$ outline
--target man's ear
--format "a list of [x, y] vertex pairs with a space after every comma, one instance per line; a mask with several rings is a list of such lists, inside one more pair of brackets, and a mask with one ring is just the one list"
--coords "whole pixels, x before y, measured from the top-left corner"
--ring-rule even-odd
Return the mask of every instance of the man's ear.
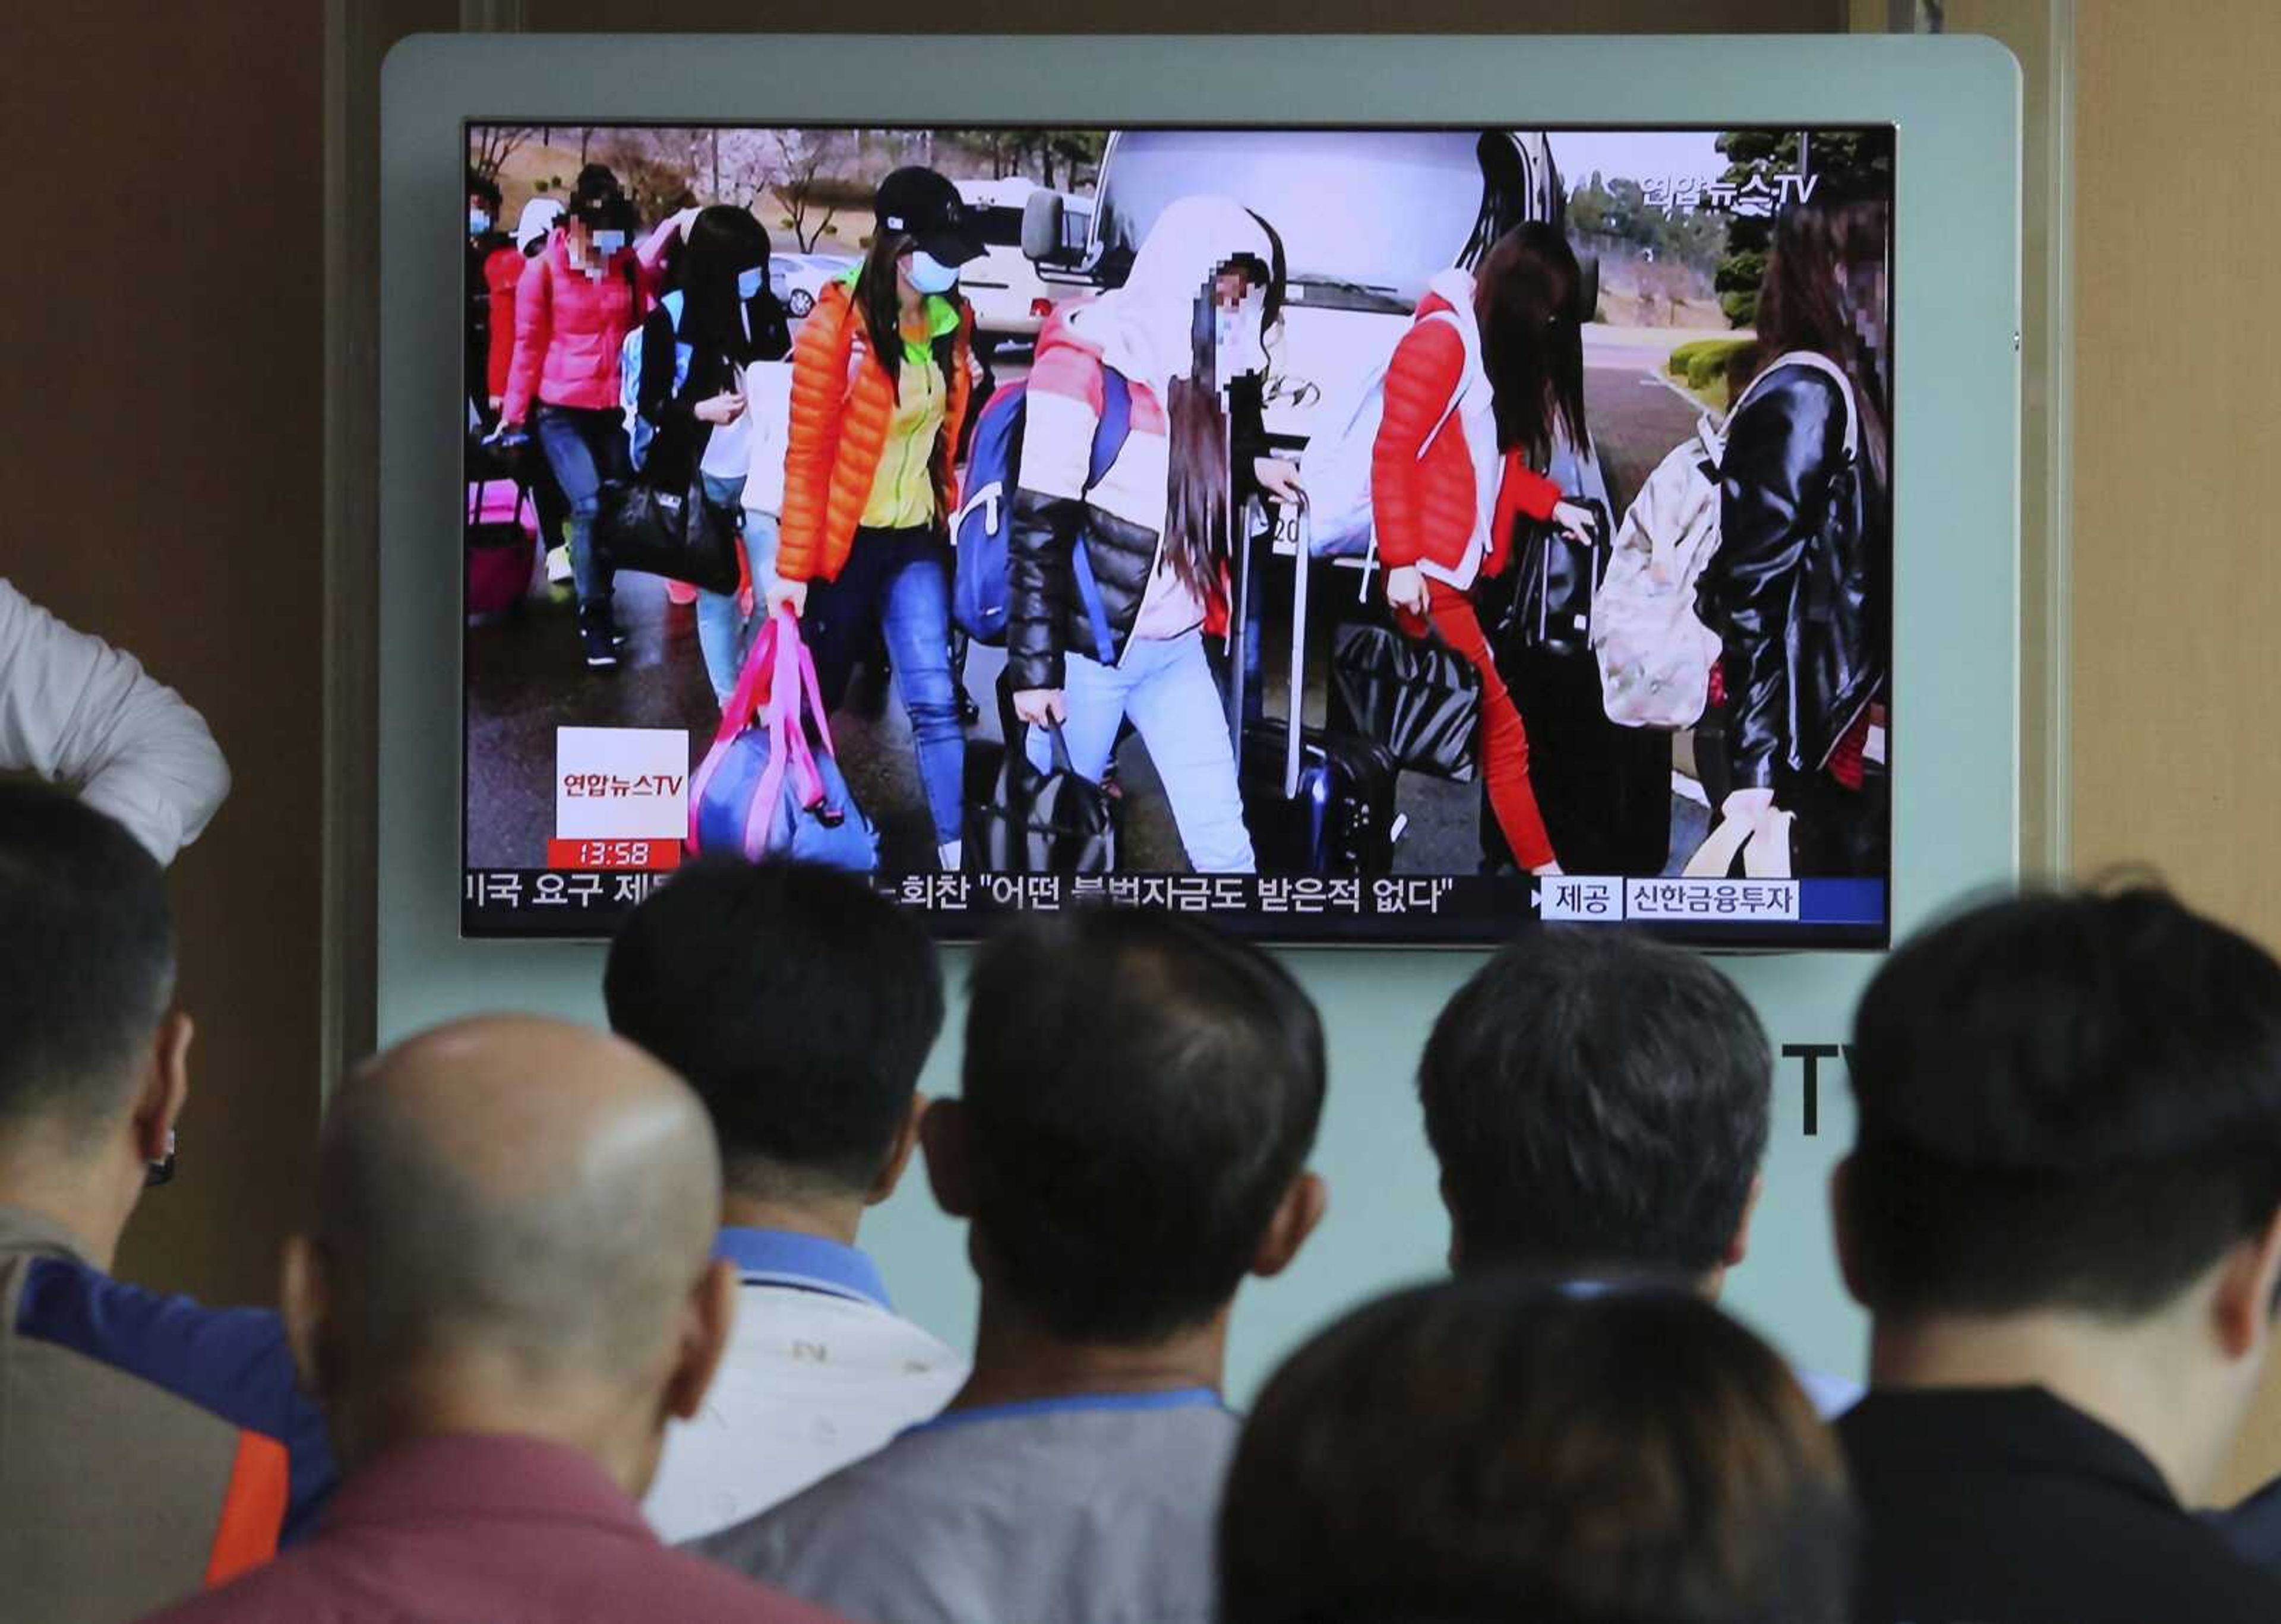
[[865, 1197], [865, 1205], [878, 1205], [888, 1200], [894, 1193], [905, 1175], [918, 1143], [923, 1122], [930, 1105], [926, 1096], [914, 1090], [904, 1120], [898, 1130], [890, 1154]]
[[2230, 1361], [2238, 1361], [2261, 1354], [2272, 1330], [2277, 1281], [2281, 1281], [2281, 1211], [2275, 1212], [2259, 1232], [2238, 1243], [2221, 1266], [2212, 1311], [2220, 1348]]
[[1328, 1198], [1326, 1183], [1313, 1172], [1305, 1172], [1291, 1185], [1273, 1215], [1254, 1256], [1250, 1273], [1260, 1278], [1273, 1278], [1289, 1266], [1326, 1212]]
[[1463, 1238], [1448, 1176], [1444, 1174], [1438, 1182], [1438, 1193], [1450, 1225], [1450, 1239], [1446, 1257], [1447, 1266], [1453, 1275], [1463, 1271]]
[[184, 1107], [189, 1091], [189, 1054], [196, 1029], [188, 1013], [174, 1009], [161, 1021], [152, 1041], [151, 1061], [146, 1081], [135, 1107], [132, 1118], [137, 1156], [145, 1164], [163, 1162], [170, 1153], [174, 1132]]
[[1741, 1264], [1747, 1255], [1751, 1222], [1763, 1193], [1764, 1178], [1761, 1172], [1754, 1177], [1734, 1233], [1728, 1244], [1723, 1259], [1724, 1267], [1731, 1268]]
[[975, 1200], [969, 1131], [970, 1120], [961, 1101], [940, 1098], [927, 1104], [918, 1130], [930, 1187], [939, 1206], [948, 1217], [963, 1219], [973, 1217]]
[[304, 1390], [321, 1400], [330, 1399], [336, 1375], [326, 1353], [329, 1342], [330, 1289], [321, 1252], [313, 1239], [303, 1233], [289, 1237], [282, 1256], [280, 1295], [281, 1316], [292, 1358]]
[[739, 1284], [736, 1265], [724, 1259], [713, 1259], [697, 1280], [682, 1311], [673, 1363], [664, 1394], [665, 1407], [671, 1417], [685, 1420], [694, 1418], [717, 1373], [734, 1325]]
[[1867, 1306], [1859, 1275], [1855, 1242], [1851, 1228], [1848, 1195], [1852, 1156], [1849, 1154], [1836, 1164], [1830, 1176], [1829, 1197], [1835, 1248], [1841, 1275], [1850, 1295], [1857, 1303]]

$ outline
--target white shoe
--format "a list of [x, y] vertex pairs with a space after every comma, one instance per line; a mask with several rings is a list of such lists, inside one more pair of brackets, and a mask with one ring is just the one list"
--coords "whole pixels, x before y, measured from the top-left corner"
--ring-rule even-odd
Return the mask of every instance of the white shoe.
[[571, 580], [574, 573], [568, 545], [551, 549], [546, 555], [546, 567], [547, 579], [550, 585]]
[[959, 872], [963, 868], [963, 840], [939, 844], [938, 849], [940, 868], [947, 872]]

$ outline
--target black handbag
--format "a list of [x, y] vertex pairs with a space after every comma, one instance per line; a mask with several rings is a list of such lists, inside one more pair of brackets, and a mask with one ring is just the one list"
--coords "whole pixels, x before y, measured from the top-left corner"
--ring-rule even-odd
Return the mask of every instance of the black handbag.
[[1581, 545], [1550, 522], [1535, 524], [1519, 560], [1518, 591], [1509, 615], [1494, 640], [1500, 652], [1535, 650], [1564, 657], [1590, 658], [1591, 609], [1607, 566], [1607, 512], [1597, 501], [1580, 500], [1593, 514], [1594, 531], [1601, 545]]
[[721, 594], [737, 591], [740, 579], [737, 549], [737, 515], [706, 500], [700, 481], [694, 481], [684, 490], [668, 490], [638, 480], [604, 484], [593, 533], [597, 553], [608, 568], [658, 575]]
[[1471, 782], [1476, 775], [1481, 709], [1480, 678], [1473, 666], [1436, 635], [1419, 641], [1383, 625], [1364, 622], [1340, 626], [1334, 635], [1332, 662], [1332, 729], [1376, 741], [1390, 754], [1398, 768], [1459, 782]]
[[964, 846], [967, 868], [994, 874], [1101, 875], [1116, 870], [1118, 840], [1118, 804], [1102, 785], [1078, 775], [1071, 763], [1062, 727], [1051, 725], [1052, 769], [1040, 773], [1029, 761], [1023, 731], [1010, 731], [1004, 761], [987, 800], [970, 805]]

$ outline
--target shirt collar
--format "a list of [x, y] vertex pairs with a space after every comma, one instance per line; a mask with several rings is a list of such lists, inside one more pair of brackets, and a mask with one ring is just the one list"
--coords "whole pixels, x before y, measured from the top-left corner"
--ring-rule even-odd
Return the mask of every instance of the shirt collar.
[[323, 1534], [353, 1527], [458, 1524], [499, 1519], [588, 1524], [656, 1543], [638, 1507], [594, 1459], [573, 1447], [532, 1437], [506, 1435], [451, 1434], [412, 1440], [390, 1447], [346, 1478], [325, 1515]]
[[893, 1309], [877, 1264], [861, 1249], [823, 1237], [776, 1229], [724, 1226], [719, 1232], [714, 1256], [735, 1264], [745, 1283], [805, 1289], [868, 1303], [883, 1310]]
[[56, 1220], [28, 1209], [0, 1203], [0, 1252], [43, 1252], [64, 1256], [81, 1264], [89, 1263], [87, 1249], [75, 1234]]
[[1226, 1409], [1225, 1400], [1216, 1388], [1196, 1387], [1186, 1388], [1131, 1393], [1075, 1394], [950, 1410], [906, 1429], [906, 1435], [941, 1430], [978, 1423], [1063, 1413], [1114, 1411], [1150, 1412], [1197, 1408]]

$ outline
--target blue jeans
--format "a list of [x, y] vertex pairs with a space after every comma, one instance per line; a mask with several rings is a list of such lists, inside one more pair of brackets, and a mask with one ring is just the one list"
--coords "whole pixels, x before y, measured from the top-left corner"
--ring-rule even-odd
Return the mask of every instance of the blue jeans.
[[857, 530], [846, 564], [835, 580], [811, 582], [803, 628], [827, 705], [837, 708], [854, 666], [868, 651], [875, 627], [884, 638], [898, 696], [911, 723], [918, 773], [939, 846], [962, 839], [965, 743], [949, 656], [949, 549], [941, 534], [932, 529], [891, 530], [865, 528]]
[[566, 529], [578, 599], [582, 606], [610, 599], [615, 575], [594, 557], [592, 537], [603, 483], [630, 477], [630, 452], [621, 410], [565, 407], [542, 404], [535, 408], [533, 431], [568, 507]]
[[755, 611], [749, 619], [739, 613], [736, 592], [717, 593], [700, 588], [694, 610], [700, 650], [717, 700], [725, 701], [734, 686], [764, 614], [762, 599], [767, 574], [773, 569], [777, 546], [777, 522], [775, 516], [742, 512], [740, 503], [745, 479], [701, 475], [707, 501], [739, 518], [755, 595]]
[[[1063, 731], [1072, 765], [1080, 775], [1098, 782], [1109, 765], [1122, 723], [1129, 715], [1163, 783], [1190, 865], [1198, 872], [1249, 874], [1256, 867], [1243, 812], [1226, 707], [1198, 630], [1169, 640], [1135, 639], [1125, 647], [1120, 663], [1110, 668], [1074, 652], [1065, 655], [1064, 691], [1069, 714]], [[1050, 769], [1050, 739], [1041, 729], [1030, 729], [1026, 747], [1032, 764], [1041, 771]]]

